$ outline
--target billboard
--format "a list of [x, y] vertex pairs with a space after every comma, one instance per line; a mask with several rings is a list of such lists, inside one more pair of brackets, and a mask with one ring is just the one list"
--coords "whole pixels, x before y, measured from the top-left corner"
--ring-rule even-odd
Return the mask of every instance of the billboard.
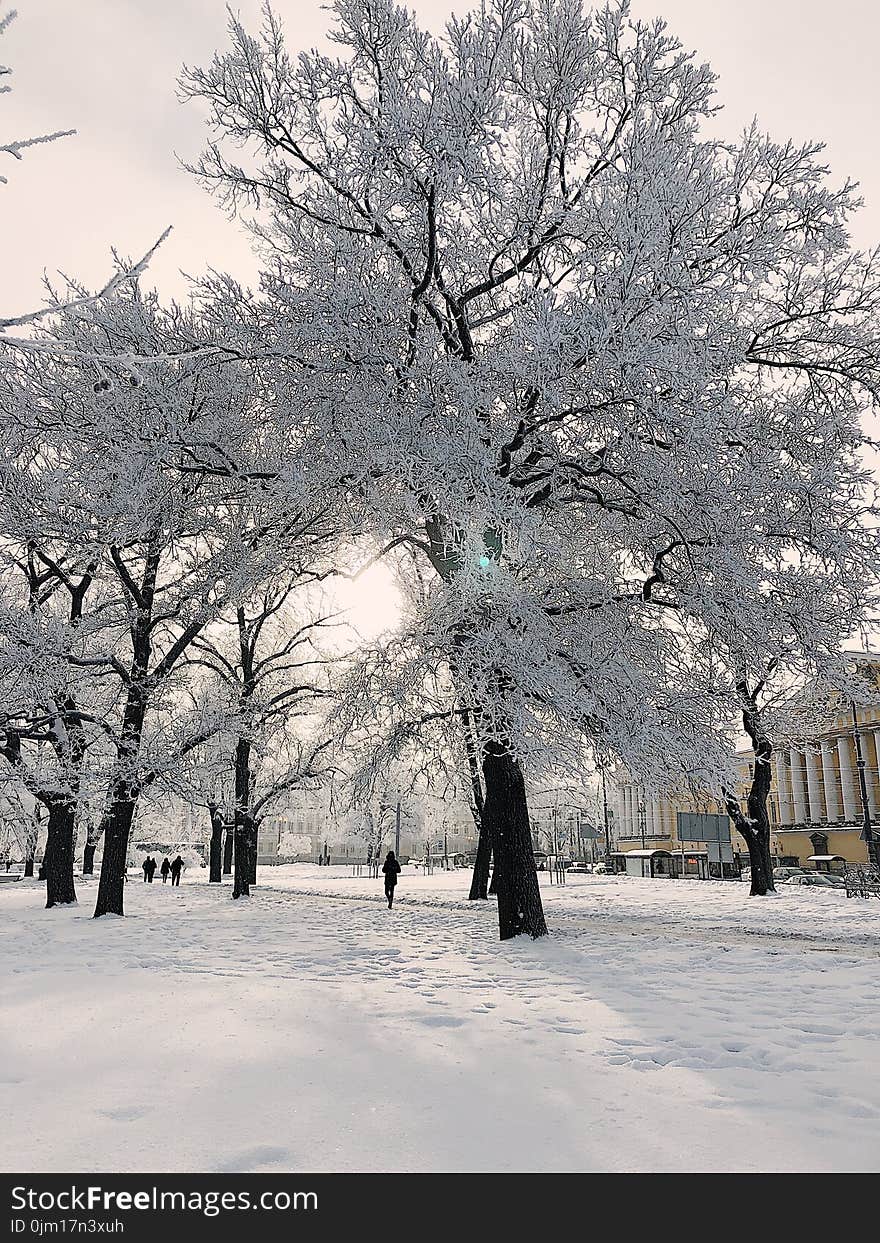
[[727, 815], [705, 813], [677, 812], [677, 834], [680, 842], [730, 843], [730, 821]]

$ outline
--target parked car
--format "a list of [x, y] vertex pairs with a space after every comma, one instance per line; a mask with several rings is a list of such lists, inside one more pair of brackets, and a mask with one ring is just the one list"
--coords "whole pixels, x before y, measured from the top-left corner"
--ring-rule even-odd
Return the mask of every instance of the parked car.
[[593, 870], [593, 865], [589, 863], [581, 861], [574, 861], [566, 866], [565, 872], [581, 874], [590, 874]]
[[845, 888], [845, 882], [843, 878], [828, 873], [810, 872], [812, 873], [803, 872], [783, 879], [779, 882], [793, 886], [808, 886], [838, 889]]
[[593, 874], [610, 874], [612, 870], [604, 861], [598, 861], [593, 867]]
[[781, 865], [773, 868], [772, 873], [774, 880], [784, 881], [793, 876], [806, 874], [809, 870], [799, 866]]

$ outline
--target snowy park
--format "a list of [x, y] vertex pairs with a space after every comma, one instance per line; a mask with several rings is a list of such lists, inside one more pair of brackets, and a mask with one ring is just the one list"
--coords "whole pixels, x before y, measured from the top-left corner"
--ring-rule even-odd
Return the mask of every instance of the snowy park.
[[[17, 12], [0, 3], [0, 1101], [0, 1174], [200, 1175], [214, 1182], [355, 1174], [868, 1173], [880, 1163], [880, 323], [878, 14], [854, 0], [833, 16], [816, 0], [714, 4], [676, 0], [244, 0], [229, 7], [200, 0], [23, 0]], [[55, 1220], [20, 1217], [12, 1233], [40, 1233]]]
[[0, 1070], [6, 1112], [16, 1123], [0, 1137], [0, 1167], [77, 1171], [125, 1165], [126, 1170], [266, 1171], [790, 1171], [871, 1170], [880, 1157], [880, 1078], [876, 1073], [876, 1023], [880, 1002], [880, 904], [855, 906], [842, 895], [785, 893], [744, 920], [739, 886], [662, 884], [623, 877], [579, 877], [542, 893], [554, 934], [499, 956], [489, 910], [467, 901], [465, 873], [404, 873], [393, 909], [386, 909], [379, 882], [344, 869], [302, 865], [266, 870], [248, 905], [192, 876], [177, 889], [145, 885], [132, 876], [127, 917], [106, 929], [83, 909], [62, 909], [39, 921], [40, 892], [22, 885], [0, 887], [5, 952], [19, 965], [3, 970]]

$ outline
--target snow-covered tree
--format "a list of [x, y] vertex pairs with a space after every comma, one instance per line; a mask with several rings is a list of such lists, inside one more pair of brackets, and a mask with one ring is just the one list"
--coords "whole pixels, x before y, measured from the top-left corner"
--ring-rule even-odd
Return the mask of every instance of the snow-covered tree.
[[[264, 588], [252, 599], [239, 604], [227, 626], [216, 626], [194, 641], [187, 665], [209, 669], [220, 680], [228, 705], [231, 779], [226, 783], [232, 793], [225, 821], [234, 825], [235, 898], [248, 895], [256, 876], [257, 834], [261, 822], [279, 798], [293, 790], [314, 788], [330, 773], [325, 755], [331, 739], [318, 737], [320, 700], [329, 693], [325, 656], [318, 643], [322, 627], [330, 623], [330, 616], [304, 615], [294, 608], [296, 594], [305, 596], [317, 573], [308, 564], [315, 564], [336, 532], [319, 522], [311, 531], [300, 531], [298, 571]], [[221, 881], [219, 849], [222, 818], [216, 803], [212, 812], [211, 881]]]
[[[332, 36], [341, 55], [289, 54], [279, 22], [269, 9], [256, 37], [233, 18], [230, 50], [205, 69], [186, 71], [183, 89], [208, 104], [214, 138], [195, 170], [233, 206], [261, 205], [258, 235], [270, 256], [263, 309], [287, 413], [320, 428], [359, 521], [396, 548], [407, 545], [436, 573], [420, 660], [427, 672], [444, 663], [456, 688], [446, 711], [469, 710], [479, 742], [486, 822], [497, 839], [501, 936], [546, 931], [532, 860], [523, 761], [540, 747], [580, 754], [584, 736], [652, 784], [676, 772], [717, 783], [729, 765], [726, 740], [738, 699], [734, 684], [690, 659], [692, 632], [749, 612], [749, 645], [777, 608], [753, 544], [772, 531], [772, 498], [791, 495], [789, 481], [778, 479], [777, 422], [802, 417], [830, 447], [877, 387], [877, 256], [853, 253], [845, 226], [858, 201], [854, 185], [830, 186], [819, 145], [772, 141], [753, 126], [735, 143], [704, 138], [700, 127], [715, 110], [714, 76], [657, 23], [632, 22], [624, 3], [584, 13], [577, 0], [497, 0], [429, 35], [389, 0], [338, 0]], [[734, 499], [724, 492], [729, 474], [754, 487]], [[757, 532], [746, 530], [759, 505], [771, 503]]]
[[[263, 462], [270, 446], [260, 433], [254, 386], [240, 364], [221, 358], [212, 342], [200, 348], [199, 328], [190, 311], [161, 309], [155, 297], [135, 290], [124, 296], [62, 308], [41, 335], [66, 343], [62, 352], [21, 350], [3, 398], [5, 528], [11, 541], [34, 547], [36, 563], [55, 587], [68, 586], [74, 568], [99, 585], [94, 613], [59, 623], [41, 609], [43, 680], [88, 682], [98, 707], [85, 721], [78, 700], [52, 736], [70, 742], [72, 720], [85, 746], [84, 721], [103, 744], [106, 801], [101, 829], [104, 845], [96, 914], [122, 913], [122, 886], [131, 822], [141, 790], [163, 780], [227, 722], [222, 707], [196, 694], [180, 661], [203, 629], [279, 566], [278, 543], [313, 529], [325, 507], [323, 497], [310, 509], [313, 496], [287, 455], [284, 500], [277, 503], [261, 482], [193, 462], [192, 445], [222, 461], [224, 453], [245, 453], [249, 443], [258, 442]], [[10, 679], [34, 650], [16, 636], [23, 625], [35, 627], [35, 611], [26, 600], [5, 629], [14, 658], [8, 662]], [[76, 800], [67, 781], [65, 807], [72, 824]]]

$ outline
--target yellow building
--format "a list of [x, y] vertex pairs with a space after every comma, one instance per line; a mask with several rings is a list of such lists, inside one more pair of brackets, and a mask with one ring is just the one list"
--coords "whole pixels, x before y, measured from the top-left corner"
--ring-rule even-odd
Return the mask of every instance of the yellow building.
[[[880, 837], [880, 704], [853, 705], [839, 696], [819, 703], [807, 689], [792, 703], [800, 725], [795, 736], [774, 747], [769, 805], [773, 861], [828, 870], [845, 862], [867, 862], [867, 844], [861, 835], [864, 819], [857, 749], [861, 750], [868, 807], [875, 837]], [[724, 812], [718, 800], [658, 795], [645, 790], [620, 771], [611, 797], [618, 857], [638, 851], [627, 866], [657, 850], [656, 864], [641, 863], [643, 874], [666, 874], [655, 870], [665, 854], [681, 859], [675, 870], [686, 875], [720, 874], [719, 867], [710, 867], [708, 843], [680, 842], [676, 831], [679, 811]], [[880, 655], [866, 654], [855, 662], [880, 692]], [[751, 750], [737, 754], [743, 800], [754, 768]], [[734, 853], [747, 863], [747, 845], [731, 827], [731, 842]]]
[[[781, 861], [826, 867], [836, 859], [851, 862], [867, 862], [867, 843], [862, 837], [864, 814], [859, 768], [859, 749], [863, 766], [868, 809], [875, 836], [880, 836], [880, 704], [854, 704], [838, 696], [819, 704], [805, 691], [795, 706], [801, 726], [797, 736], [775, 746], [772, 762], [771, 817], [774, 851]], [[854, 662], [880, 692], [880, 656], [867, 654]], [[749, 756], [742, 755], [743, 779], [748, 779]]]

